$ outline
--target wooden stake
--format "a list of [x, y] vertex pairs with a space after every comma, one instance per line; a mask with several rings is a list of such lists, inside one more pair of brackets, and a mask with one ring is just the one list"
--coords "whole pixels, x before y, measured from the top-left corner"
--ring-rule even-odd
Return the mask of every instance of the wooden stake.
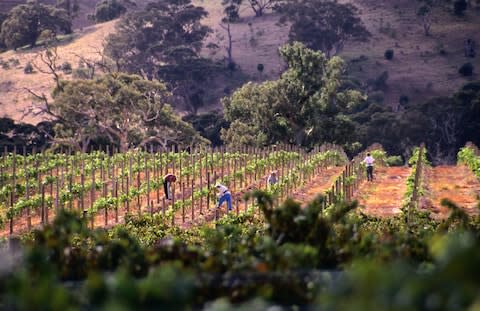
[[175, 224], [175, 208], [174, 210], [175, 202], [175, 183], [173, 183], [172, 188], [172, 203], [171, 207], [172, 211], [172, 226], [176, 225]]
[[195, 219], [194, 206], [194, 180], [192, 177], [191, 184], [191, 211], [192, 223]]
[[182, 196], [182, 224], [185, 223], [185, 183], [182, 182], [181, 184], [182, 190], [181, 188]]

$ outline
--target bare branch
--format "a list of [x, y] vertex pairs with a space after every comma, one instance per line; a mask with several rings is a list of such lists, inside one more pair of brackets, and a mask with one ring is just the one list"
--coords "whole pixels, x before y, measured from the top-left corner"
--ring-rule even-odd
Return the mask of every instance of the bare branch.
[[40, 72], [44, 74], [48, 74], [52, 75], [58, 89], [62, 91], [62, 87], [60, 83], [60, 76], [57, 71], [57, 62], [58, 58], [57, 47], [55, 46], [51, 48], [47, 46], [45, 50], [37, 53], [34, 59], [40, 58], [40, 60], [46, 67], [47, 65], [48, 70], [45, 70], [34, 61], [32, 63], [35, 68]]

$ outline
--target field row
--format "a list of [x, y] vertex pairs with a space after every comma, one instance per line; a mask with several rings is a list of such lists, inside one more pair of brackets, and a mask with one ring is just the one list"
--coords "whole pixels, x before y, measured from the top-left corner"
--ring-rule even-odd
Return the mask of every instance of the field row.
[[[185, 223], [205, 216], [215, 200], [214, 184], [219, 182], [228, 186], [234, 196], [235, 205], [246, 204], [242, 194], [254, 188], [266, 188], [266, 178], [271, 171], [278, 171], [279, 183], [269, 189], [276, 197], [281, 197], [310, 178], [318, 168], [343, 164], [348, 160], [342, 150], [333, 146], [313, 149], [310, 153], [291, 147], [260, 149], [248, 149], [233, 151], [223, 149], [215, 150], [193, 150], [189, 152], [158, 152], [132, 151], [125, 153], [110, 154], [105, 152], [94, 152], [89, 154], [41, 153], [23, 156], [14, 153], [4, 154], [0, 161], [0, 218], [6, 227], [3, 234], [11, 234], [29, 229], [37, 225], [47, 222], [57, 210], [64, 208], [78, 210], [91, 219], [92, 226], [106, 226], [121, 222], [126, 215], [161, 212], [173, 222]], [[173, 200], [166, 201], [163, 194], [163, 176], [168, 173], [178, 176], [173, 188]]]

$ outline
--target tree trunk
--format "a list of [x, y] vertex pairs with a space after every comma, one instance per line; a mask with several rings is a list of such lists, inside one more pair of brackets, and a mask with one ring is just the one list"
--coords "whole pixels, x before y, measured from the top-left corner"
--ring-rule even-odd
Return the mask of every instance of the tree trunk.
[[123, 153], [128, 151], [128, 134], [126, 133], [121, 133], [120, 137], [119, 135], [120, 143], [120, 149]]
[[230, 64], [233, 62], [232, 47], [232, 38], [230, 26], [230, 24], [228, 21], [226, 29], [228, 38], [228, 47], [225, 49], [227, 50], [228, 64]]

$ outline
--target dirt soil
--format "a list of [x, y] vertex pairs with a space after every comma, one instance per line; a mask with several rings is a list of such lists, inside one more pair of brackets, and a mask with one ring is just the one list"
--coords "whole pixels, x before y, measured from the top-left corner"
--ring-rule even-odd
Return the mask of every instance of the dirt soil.
[[465, 209], [468, 214], [475, 215], [479, 213], [478, 207], [478, 199], [480, 195], [480, 181], [467, 167], [463, 166], [439, 166], [426, 170], [425, 174], [426, 192], [425, 196], [421, 201], [421, 207], [432, 212], [435, 218], [445, 218], [449, 215], [449, 210], [441, 205], [441, 200], [445, 198], [450, 200], [459, 206]]
[[360, 211], [369, 215], [384, 217], [392, 216], [400, 212], [407, 188], [406, 185], [406, 181], [411, 172], [410, 167], [380, 167], [374, 169], [374, 178], [373, 182], [364, 181], [355, 195], [355, 198], [359, 200]]
[[298, 190], [290, 197], [304, 205], [312, 201], [318, 194], [323, 194], [330, 189], [335, 180], [342, 172], [345, 167], [342, 166], [338, 167], [329, 167], [323, 170], [314, 179]]

